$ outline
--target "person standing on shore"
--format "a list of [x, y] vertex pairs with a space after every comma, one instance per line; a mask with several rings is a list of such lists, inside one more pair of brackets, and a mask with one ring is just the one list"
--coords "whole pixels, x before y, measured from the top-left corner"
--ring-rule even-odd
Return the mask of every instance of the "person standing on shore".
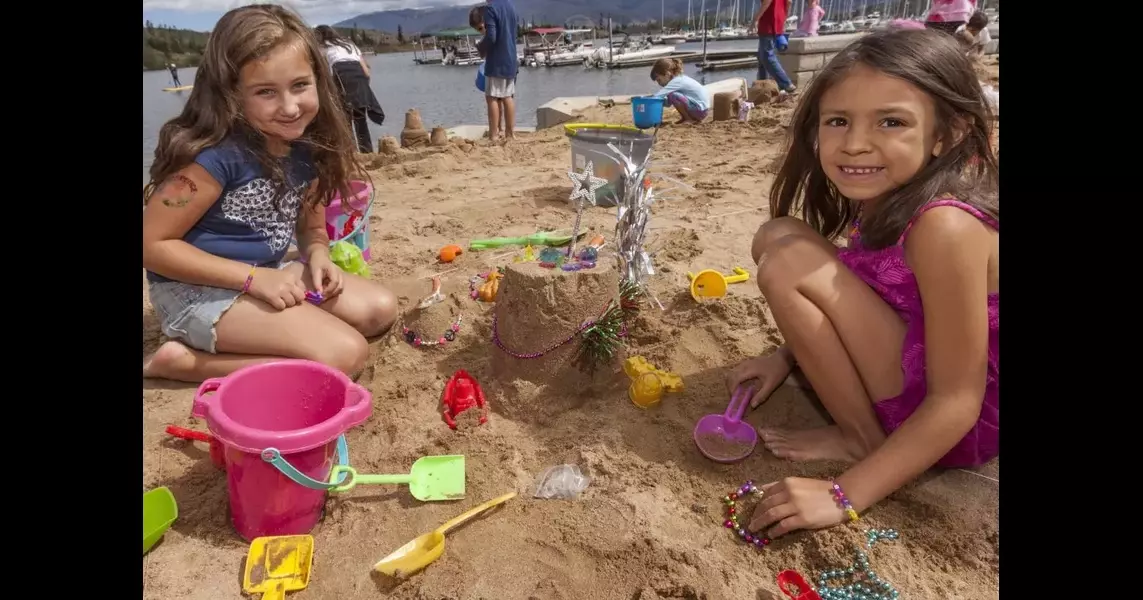
[[486, 96], [490, 141], [499, 141], [501, 128], [501, 116], [503, 120], [504, 141], [512, 140], [514, 136], [515, 104], [515, 84], [519, 66], [516, 44], [518, 21], [516, 10], [511, 0], [489, 0], [483, 7], [483, 17], [477, 29], [484, 34], [476, 46], [481, 56], [485, 58]]
[[925, 24], [926, 28], [935, 29], [953, 35], [962, 26], [966, 24], [970, 17], [975, 12], [976, 0], [933, 0]]
[[364, 153], [373, 153], [372, 141], [368, 126], [368, 119], [379, 125], [383, 125], [385, 115], [370, 86], [370, 68], [359, 48], [350, 41], [343, 38], [329, 25], [320, 25], [314, 29], [315, 36], [322, 46], [342, 99], [347, 118], [355, 134], [359, 152]]
[[792, 37], [812, 37], [817, 36], [819, 31], [821, 18], [825, 15], [825, 11], [820, 5], [819, 0], [807, 0], [803, 14], [801, 18], [797, 29]]
[[173, 81], [173, 87], [182, 87], [181, 81], [180, 81], [177, 68], [175, 64], [171, 63], [168, 67], [171, 77]]
[[778, 37], [784, 34], [790, 0], [760, 0], [758, 11], [754, 14], [754, 21], [757, 25], [757, 29], [759, 41], [758, 54], [758, 74], [757, 79], [762, 80], [773, 78], [776, 82], [781, 92], [794, 93], [796, 88], [787, 75], [777, 59]]

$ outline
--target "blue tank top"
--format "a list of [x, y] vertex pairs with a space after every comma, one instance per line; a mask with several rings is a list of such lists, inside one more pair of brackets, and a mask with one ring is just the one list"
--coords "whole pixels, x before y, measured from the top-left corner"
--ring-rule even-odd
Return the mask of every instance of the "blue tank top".
[[[266, 177], [258, 160], [237, 140], [226, 140], [218, 145], [204, 150], [195, 159], [222, 187], [218, 200], [184, 236], [184, 241], [210, 254], [256, 266], [277, 265], [284, 257], [295, 234], [300, 204], [310, 183], [316, 175], [308, 149], [300, 145], [293, 147], [289, 156], [283, 158], [283, 169], [287, 178], [287, 190], [275, 203], [276, 186]], [[171, 281], [148, 270], [148, 280], [154, 282]]]

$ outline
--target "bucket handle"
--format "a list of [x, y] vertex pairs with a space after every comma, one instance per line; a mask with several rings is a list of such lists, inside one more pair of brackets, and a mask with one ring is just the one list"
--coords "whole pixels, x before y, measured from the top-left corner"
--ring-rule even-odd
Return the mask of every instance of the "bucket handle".
[[[347, 473], [342, 473], [338, 481], [329, 483], [315, 480], [301, 472], [288, 462], [276, 448], [267, 448], [262, 451], [261, 456], [263, 460], [277, 468], [282, 474], [293, 482], [313, 490], [332, 490], [342, 484], [347, 477]], [[336, 463], [340, 466], [345, 466], [349, 464], [347, 443], [344, 434], [337, 437], [336, 450], [338, 455]]]
[[210, 378], [202, 382], [196, 392], [193, 400], [192, 409], [192, 416], [200, 419], [205, 417], [208, 411], [211, 395], [218, 390], [226, 378]]

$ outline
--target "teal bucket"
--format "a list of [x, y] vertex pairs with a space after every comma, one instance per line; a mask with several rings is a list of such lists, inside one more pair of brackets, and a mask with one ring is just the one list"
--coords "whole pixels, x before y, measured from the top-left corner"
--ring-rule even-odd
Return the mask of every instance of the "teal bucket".
[[662, 122], [665, 103], [665, 98], [649, 96], [644, 96], [640, 97], [632, 97], [631, 102], [635, 128], [646, 129], [659, 126]]
[[572, 170], [582, 174], [588, 162], [592, 163], [594, 175], [607, 180], [607, 184], [596, 191], [597, 206], [612, 207], [617, 204], [624, 173], [623, 163], [608, 144], [613, 144], [624, 154], [637, 164], [642, 163], [651, 152], [655, 137], [632, 127], [601, 124], [576, 124], [565, 125], [565, 132], [571, 143]]

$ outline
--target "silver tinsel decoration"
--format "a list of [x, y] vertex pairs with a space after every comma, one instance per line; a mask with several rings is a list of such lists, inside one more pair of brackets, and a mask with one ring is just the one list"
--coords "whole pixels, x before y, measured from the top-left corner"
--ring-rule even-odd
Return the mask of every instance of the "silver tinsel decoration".
[[637, 164], [614, 143], [608, 143], [609, 148], [619, 157], [623, 168], [622, 187], [617, 199], [617, 220], [615, 241], [621, 280], [635, 285], [662, 309], [662, 305], [650, 291], [647, 285], [649, 277], [656, 273], [650, 255], [645, 251], [646, 231], [650, 215], [650, 206], [654, 199], [653, 186], [648, 173], [653, 147], [641, 163]]

